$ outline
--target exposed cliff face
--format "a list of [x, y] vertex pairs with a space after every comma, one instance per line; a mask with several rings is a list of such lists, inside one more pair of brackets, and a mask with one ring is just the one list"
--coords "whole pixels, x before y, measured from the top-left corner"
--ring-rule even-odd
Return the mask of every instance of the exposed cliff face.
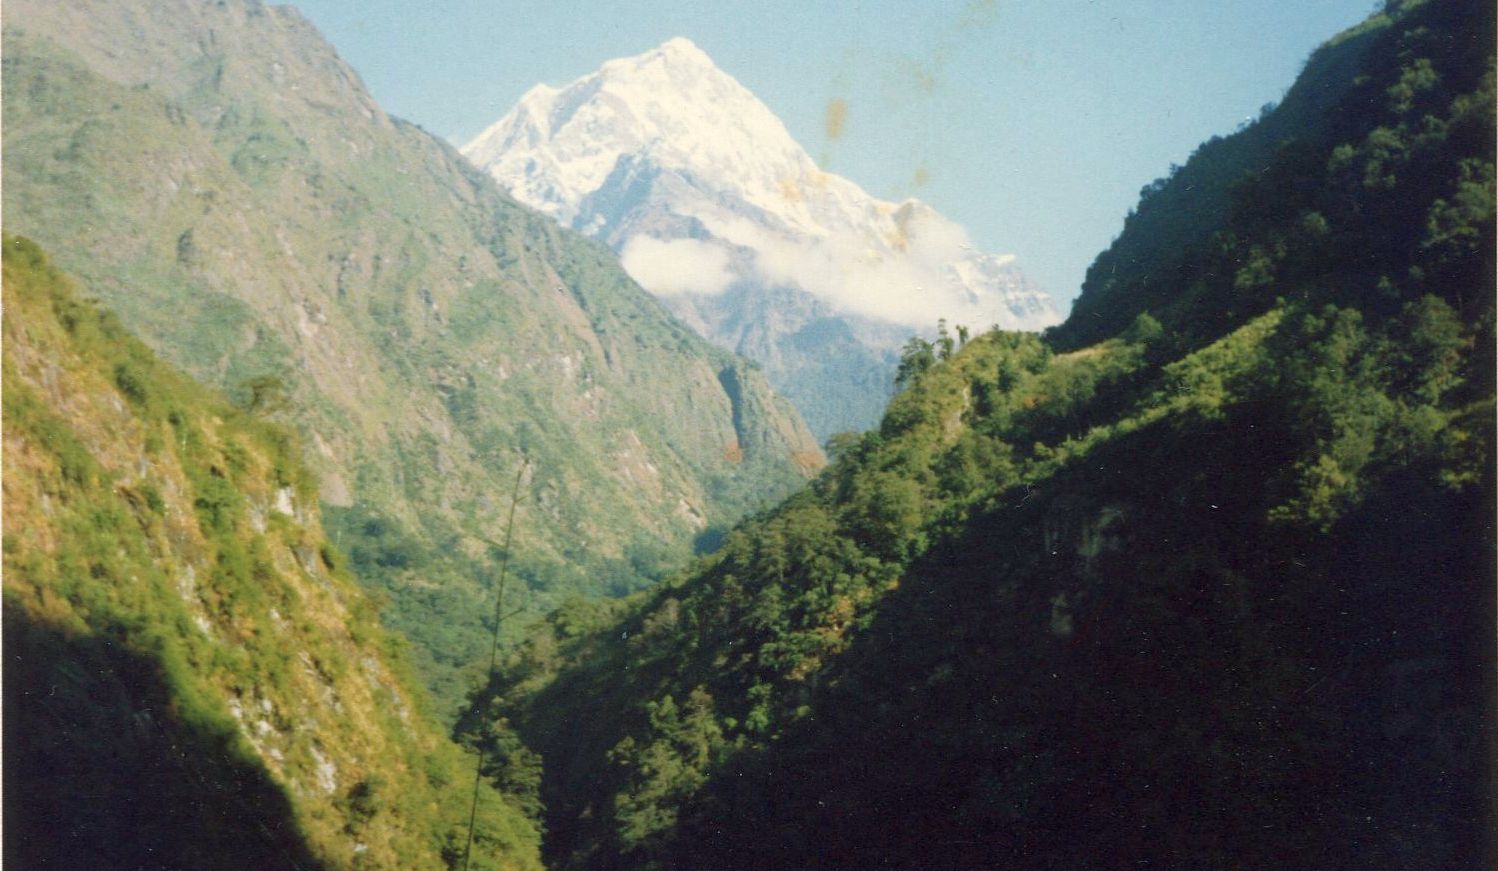
[[[158, 361], [107, 313], [83, 302], [31, 243], [7, 237], [4, 246], [4, 435], [7, 862], [20, 867], [438, 867], [451, 844], [466, 836], [468, 764], [439, 728], [401, 656], [321, 531], [315, 490], [290, 432], [247, 414]], [[487, 867], [537, 868], [537, 834], [519, 812], [486, 788], [480, 847]]]
[[[448, 570], [397, 561], [380, 569], [403, 607], [432, 609], [431, 596], [411, 592], [439, 574], [443, 607], [476, 625], [475, 590], [461, 591], [484, 563], [519, 466], [529, 461], [519, 572], [540, 587], [537, 608], [569, 591], [601, 592], [604, 568], [622, 590], [643, 583], [633, 553], [682, 554], [695, 537], [788, 490], [821, 462], [815, 441], [788, 404], [771, 395], [760, 375], [746, 377], [744, 402], [759, 438], [742, 444], [717, 372], [740, 363], [676, 323], [617, 267], [610, 252], [517, 205], [440, 140], [382, 113], [351, 71], [294, 10], [243, 1], [106, 2], [17, 0], [5, 10], [5, 204], [7, 225], [40, 241], [161, 354], [247, 403], [270, 399], [306, 436], [325, 502], [349, 509], [337, 515], [339, 533], [357, 534], [372, 517], [453, 563]], [[441, 661], [462, 661], [476, 634], [461, 641], [421, 639]]]

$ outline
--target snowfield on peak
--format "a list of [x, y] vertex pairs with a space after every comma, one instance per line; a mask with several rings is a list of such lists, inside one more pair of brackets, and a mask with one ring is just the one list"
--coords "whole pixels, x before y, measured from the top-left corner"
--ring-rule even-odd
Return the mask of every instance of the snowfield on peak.
[[1059, 320], [1048, 299], [1006, 259], [975, 251], [963, 228], [916, 200], [897, 204], [875, 199], [849, 180], [821, 171], [773, 113], [689, 40], [679, 37], [639, 56], [609, 61], [597, 71], [561, 89], [538, 84], [514, 109], [461, 150], [523, 202], [567, 225], [606, 240], [620, 252], [631, 275], [662, 296], [720, 293], [736, 280], [800, 288], [844, 311], [927, 329], [936, 319], [1034, 330]]
[[[870, 365], [887, 366], [900, 343], [914, 331], [930, 332], [938, 319], [978, 328], [1039, 329], [1060, 321], [1050, 299], [1015, 266], [1013, 257], [978, 252], [964, 229], [918, 199], [895, 203], [875, 198], [848, 179], [823, 171], [766, 106], [689, 40], [678, 37], [638, 56], [608, 61], [596, 71], [561, 88], [538, 84], [505, 116], [461, 149], [464, 154], [522, 202], [613, 247], [629, 274], [710, 339], [762, 362], [778, 388], [797, 400], [794, 367], [818, 365], [813, 356], [789, 354], [784, 343], [811, 326], [825, 334], [828, 319], [843, 321], [837, 332], [863, 348]], [[880, 395], [855, 419], [834, 421], [837, 425], [870, 423], [883, 403]], [[820, 435], [827, 431], [802, 401], [803, 410]]]

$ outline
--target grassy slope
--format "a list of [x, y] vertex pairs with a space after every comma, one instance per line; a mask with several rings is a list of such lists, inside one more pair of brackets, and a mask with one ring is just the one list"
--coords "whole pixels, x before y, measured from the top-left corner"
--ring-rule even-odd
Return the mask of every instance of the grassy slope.
[[[469, 762], [444, 735], [410, 676], [403, 654], [320, 531], [314, 483], [291, 432], [245, 413], [156, 359], [109, 314], [83, 300], [31, 242], [7, 236], [4, 245], [4, 530], [6, 862], [17, 867], [174, 868], [436, 868], [466, 833]], [[536, 833], [513, 803], [486, 788], [480, 825], [482, 864], [494, 868], [538, 868]]]
[[722, 553], [617, 615], [576, 609], [556, 615], [510, 662], [490, 704], [543, 758], [549, 858], [560, 867], [1108, 867], [1479, 867], [1492, 856], [1491, 714], [1493, 597], [1493, 16], [1487, 3], [1400, 3], [1322, 49], [1291, 93], [1333, 95], [1329, 109], [1310, 113], [1295, 99], [1260, 123], [1277, 137], [1263, 171], [1243, 176], [1232, 160], [1187, 168], [1207, 222], [1185, 252], [1130, 232], [1102, 259], [1128, 257], [1160, 283], [1142, 296], [1096, 297], [1110, 339], [1071, 324], [1049, 339], [988, 334], [922, 372], [892, 404], [879, 431], [835, 446], [833, 466], [806, 491], [732, 532]]
[[529, 460], [518, 567], [538, 612], [570, 593], [609, 596], [637, 588], [689, 553], [694, 541], [794, 487], [821, 463], [820, 451], [789, 405], [770, 394], [762, 374], [695, 337], [622, 273], [607, 250], [517, 206], [437, 138], [381, 113], [350, 70], [294, 10], [248, 2], [87, 3], [16, 0], [5, 11], [5, 199], [7, 226], [38, 240], [166, 358], [247, 402], [252, 378], [285, 384], [281, 415], [304, 433], [335, 533], [360, 562], [361, 574], [389, 593], [397, 626], [418, 642], [420, 665], [450, 708], [462, 694], [462, 666], [482, 657], [484, 583], [516, 470]]

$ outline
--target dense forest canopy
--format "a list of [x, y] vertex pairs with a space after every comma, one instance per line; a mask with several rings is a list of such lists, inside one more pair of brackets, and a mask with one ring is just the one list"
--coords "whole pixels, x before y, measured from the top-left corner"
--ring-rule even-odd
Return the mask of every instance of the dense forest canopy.
[[876, 431], [832, 440], [831, 465], [807, 490], [732, 531], [719, 552], [626, 606], [573, 603], [542, 623], [483, 694], [459, 733], [493, 751], [495, 777], [534, 797], [554, 867], [1092, 867], [1142, 863], [1178, 867], [1477, 867], [1492, 856], [1492, 720], [1494, 348], [1493, 13], [1486, 2], [1396, 2], [1318, 50], [1282, 103], [1149, 188], [1118, 241], [1098, 258], [1070, 321], [1043, 337], [1000, 332], [909, 343], [898, 373], [902, 386]]

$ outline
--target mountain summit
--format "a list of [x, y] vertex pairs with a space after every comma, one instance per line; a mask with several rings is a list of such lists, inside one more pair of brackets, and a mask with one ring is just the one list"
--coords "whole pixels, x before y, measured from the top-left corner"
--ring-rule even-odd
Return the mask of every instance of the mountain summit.
[[761, 362], [776, 386], [798, 403], [818, 434], [871, 425], [882, 409], [899, 345], [914, 329], [930, 329], [938, 318], [983, 328], [1039, 329], [1059, 320], [1048, 298], [1012, 264], [1013, 258], [975, 251], [964, 229], [916, 199], [897, 203], [878, 200], [847, 179], [822, 171], [771, 111], [688, 39], [677, 38], [641, 55], [607, 62], [599, 70], [560, 89], [538, 84], [511, 111], [461, 150], [522, 202], [605, 242], [618, 251], [628, 272], [705, 336]]

